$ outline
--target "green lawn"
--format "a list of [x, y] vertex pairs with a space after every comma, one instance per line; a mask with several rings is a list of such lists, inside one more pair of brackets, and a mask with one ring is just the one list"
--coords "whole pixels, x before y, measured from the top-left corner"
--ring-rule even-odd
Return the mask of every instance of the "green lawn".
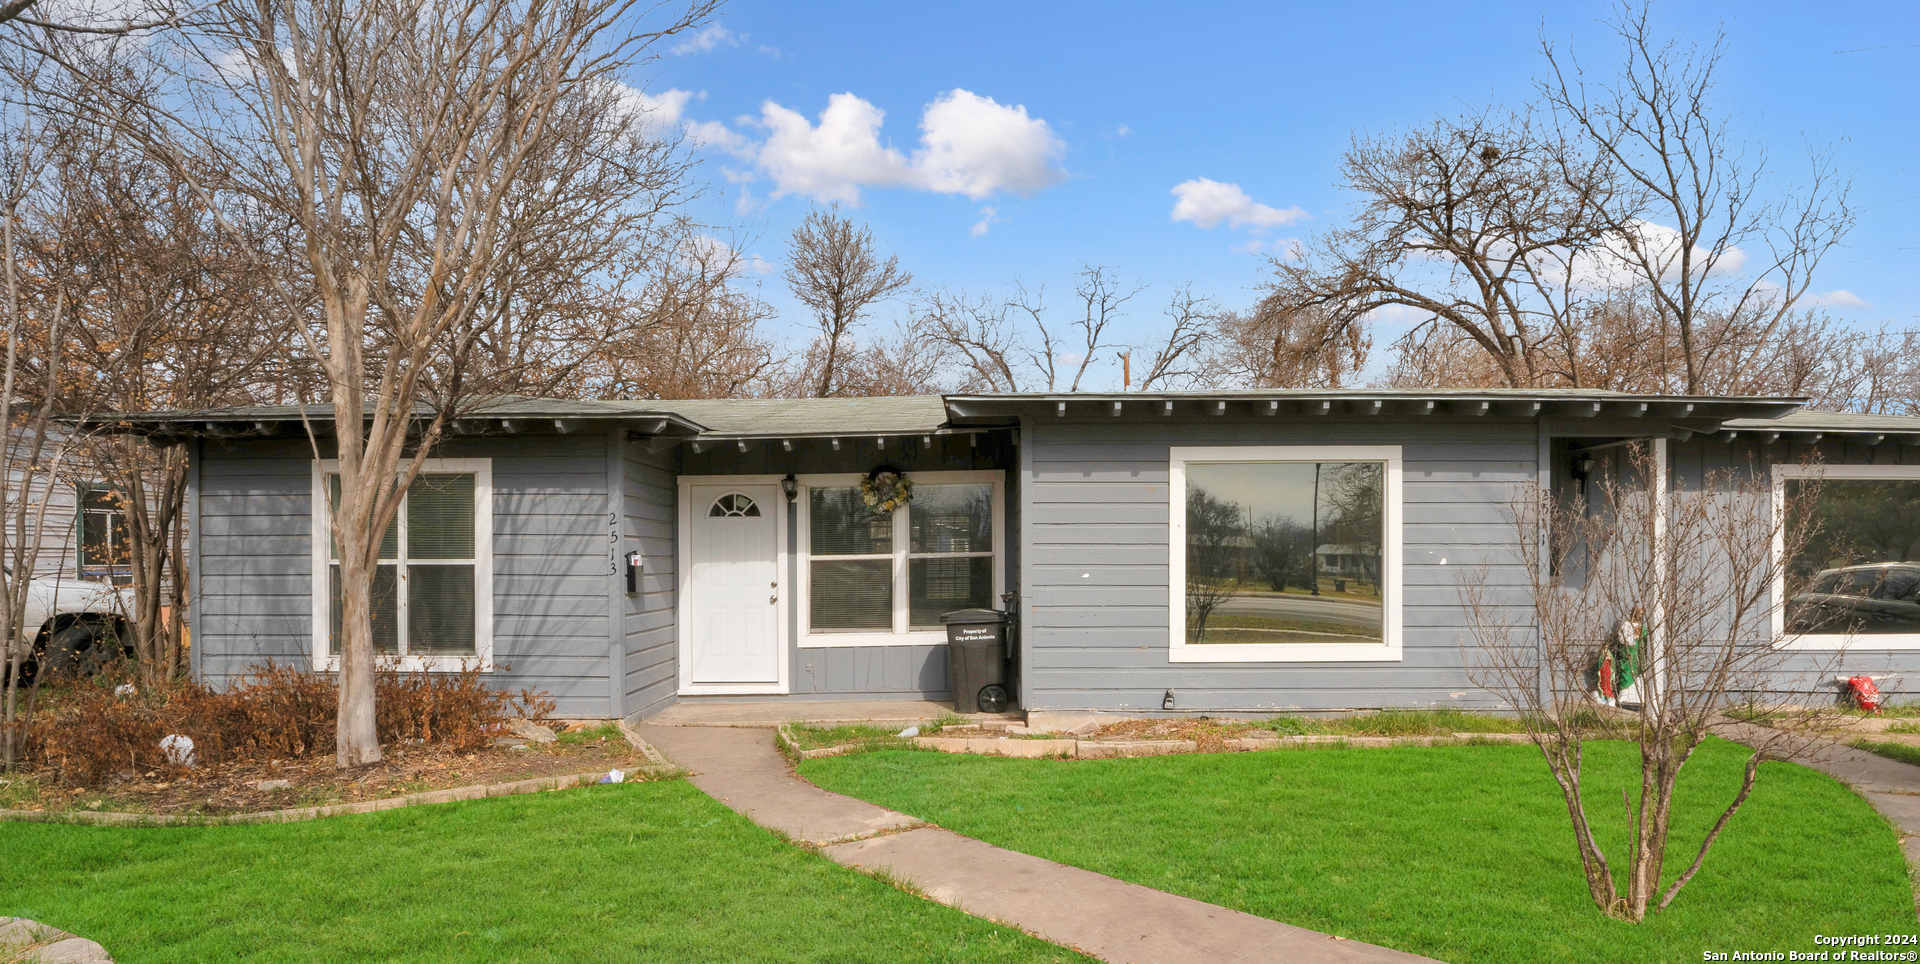
[[[1668, 911], [1639, 926], [1606, 919], [1590, 904], [1565, 811], [1537, 750], [1529, 745], [1304, 750], [1093, 761], [1037, 761], [926, 753], [884, 752], [807, 761], [800, 772], [823, 787], [864, 798], [999, 845], [1297, 925], [1437, 957], [1455, 963], [1559, 960], [1646, 962], [1700, 960], [1704, 951], [1812, 951], [1814, 934], [1914, 932], [1914, 900], [1894, 831], [1867, 804], [1827, 776], [1790, 764], [1765, 764], [1753, 797], [1728, 828], [1698, 875]], [[1677, 873], [1739, 783], [1740, 748], [1716, 741], [1702, 748], [1682, 773], [1669, 877]], [[1589, 810], [1611, 855], [1619, 852], [1624, 817], [1619, 788], [1638, 772], [1628, 743], [1588, 743]]]
[[1077, 954], [916, 897], [784, 843], [679, 780], [614, 786], [424, 807], [272, 827], [125, 829], [0, 823], [0, 916], [26, 916], [101, 941], [121, 964], [230, 961], [589, 962], [669, 961], [864, 962], [929, 961], [1086, 962]]

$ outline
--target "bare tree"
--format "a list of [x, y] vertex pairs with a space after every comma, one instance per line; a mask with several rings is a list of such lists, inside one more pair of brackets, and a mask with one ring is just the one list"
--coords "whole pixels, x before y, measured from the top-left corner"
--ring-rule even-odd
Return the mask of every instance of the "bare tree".
[[95, 5], [71, 3], [62, 4], [61, 17], [54, 19], [34, 15], [42, 5], [39, 0], [6, 0], [0, 7], [0, 23], [32, 28], [53, 33], [98, 36], [124, 36], [176, 27], [199, 10], [171, 2], [142, 2], [131, 7], [111, 3]]
[[[221, 236], [183, 180], [114, 137], [111, 132], [57, 116], [53, 118], [46, 175], [51, 203], [24, 222], [22, 243], [39, 282], [61, 293], [71, 315], [66, 344], [41, 348], [68, 357], [68, 370], [83, 374], [61, 380], [57, 405], [65, 414], [204, 408], [258, 400], [253, 378], [274, 349], [270, 312], [260, 311], [261, 275]], [[159, 449], [128, 435], [80, 439], [80, 455], [119, 512], [111, 569], [129, 574], [133, 600], [128, 619], [140, 682], [147, 686], [174, 675], [182, 666], [186, 572], [182, 552], [187, 474], [185, 449], [177, 444]]]
[[1187, 388], [1210, 383], [1215, 373], [1208, 368], [1208, 362], [1215, 356], [1207, 350], [1219, 331], [1218, 323], [1222, 310], [1214, 299], [1194, 293], [1190, 283], [1174, 291], [1164, 312], [1170, 324], [1164, 340], [1144, 362], [1138, 390]]
[[1126, 303], [1146, 288], [1145, 284], [1126, 289], [1109, 267], [1082, 264], [1072, 293], [1080, 309], [1079, 316], [1069, 319], [1066, 327], [1078, 330], [1079, 337], [1072, 342], [1056, 322], [1054, 327], [1049, 327], [1044, 287], [1030, 291], [1016, 282], [1016, 294], [1007, 303], [1032, 326], [1033, 334], [1023, 347], [1029, 363], [1044, 376], [1045, 391], [1057, 391], [1059, 383], [1065, 376], [1063, 365], [1072, 368], [1072, 378], [1065, 390], [1077, 393], [1086, 372], [1100, 352], [1107, 347], [1107, 328], [1120, 317]]
[[899, 270], [895, 255], [881, 260], [870, 228], [842, 216], [837, 205], [826, 210], [814, 209], [792, 233], [785, 278], [792, 293], [813, 312], [819, 331], [809, 355], [806, 369], [809, 392], [819, 398], [843, 394], [842, 369], [845, 357], [858, 349], [853, 340], [856, 330], [873, 305], [908, 287], [912, 274]]
[[843, 377], [843, 394], [868, 397], [937, 394], [953, 387], [949, 382], [949, 350], [944, 342], [927, 331], [919, 321], [895, 322], [890, 332], [874, 337], [846, 360]]
[[1318, 235], [1296, 258], [1272, 258], [1271, 311], [1317, 313], [1331, 344], [1380, 308], [1405, 307], [1428, 316], [1422, 327], [1440, 326], [1474, 343], [1491, 359], [1503, 385], [1533, 387], [1561, 375], [1541, 346], [1575, 324], [1585, 295], [1575, 278], [1578, 263], [1605, 240], [1599, 210], [1616, 202], [1617, 184], [1603, 157], [1539, 130], [1533, 114], [1484, 112], [1436, 122], [1398, 138], [1357, 139], [1342, 161], [1348, 186], [1361, 194], [1364, 203], [1353, 226]]
[[5, 564], [0, 583], [0, 664], [4, 669], [4, 714], [0, 716], [0, 768], [11, 768], [20, 760], [39, 682], [22, 703], [22, 684], [40, 627], [26, 619], [53, 493], [62, 482], [71, 436], [58, 430], [52, 421], [60, 374], [58, 348], [67, 307], [59, 295], [25, 277], [20, 241], [22, 215], [42, 189], [39, 174], [45, 159], [36, 116], [22, 108], [12, 113], [6, 139], [0, 146], [0, 268], [4, 268], [4, 357], [0, 357], [0, 406], [0, 497], [4, 497], [4, 515], [0, 515], [0, 557]]
[[1205, 370], [1220, 381], [1256, 387], [1285, 388], [1339, 388], [1355, 378], [1365, 366], [1371, 347], [1371, 339], [1363, 326], [1344, 323], [1326, 309], [1288, 306], [1281, 298], [1269, 294], [1248, 311], [1221, 311], [1215, 318], [1215, 332], [1206, 349]]
[[917, 312], [921, 330], [947, 347], [950, 354], [965, 361], [966, 376], [959, 388], [966, 391], [1005, 393], [1019, 392], [1024, 381], [1022, 359], [1027, 353], [1021, 332], [1008, 302], [986, 294], [970, 295], [966, 292], [933, 291], [922, 296]]
[[641, 289], [610, 307], [611, 329], [607, 333], [589, 332], [576, 347], [548, 344], [542, 349], [551, 354], [570, 354], [579, 360], [576, 377], [553, 389], [554, 395], [600, 397], [609, 394], [634, 398], [718, 398], [762, 395], [780, 391], [783, 372], [760, 326], [775, 316], [752, 287], [741, 282], [746, 264], [736, 246], [696, 237], [674, 256], [661, 259], [652, 278]]
[[1621, 196], [1635, 203], [1597, 206], [1609, 242], [1604, 256], [1592, 267], [1606, 284], [1641, 288], [1663, 324], [1675, 329], [1685, 372], [1679, 389], [1691, 394], [1709, 390], [1710, 372], [1742, 341], [1770, 342], [1792, 320], [1820, 262], [1854, 224], [1854, 213], [1847, 200], [1851, 182], [1837, 172], [1829, 151], [1813, 152], [1804, 187], [1774, 189], [1765, 152], [1739, 141], [1729, 111], [1717, 102], [1718, 71], [1727, 46], [1723, 30], [1705, 48], [1654, 35], [1650, 3], [1618, 6], [1606, 22], [1623, 44], [1617, 72], [1609, 82], [1590, 81], [1576, 59], [1542, 38], [1541, 48], [1552, 75], [1540, 83], [1540, 95], [1561, 122], [1563, 136], [1582, 139], [1622, 183]]
[[[1516, 560], [1525, 571], [1527, 606], [1513, 606], [1492, 562], [1472, 568], [1460, 586], [1473, 646], [1471, 665], [1475, 681], [1517, 709], [1562, 794], [1591, 897], [1603, 913], [1634, 922], [1667, 906], [1696, 873], [1729, 820], [1749, 797], [1762, 761], [1781, 758], [1806, 742], [1812, 719], [1798, 727], [1740, 732], [1751, 750], [1741, 783], [1683, 872], [1662, 891], [1662, 872], [1670, 844], [1674, 786], [1692, 754], [1708, 736], [1738, 728], [1728, 714], [1766, 693], [1810, 693], [1815, 675], [1788, 674], [1772, 628], [1773, 587], [1810, 532], [1815, 485], [1799, 486], [1776, 514], [1770, 478], [1752, 468], [1708, 472], [1697, 486], [1667, 486], [1657, 455], [1644, 443], [1615, 456], [1613, 469], [1590, 483], [1590, 498], [1564, 499], [1534, 490], [1517, 494], [1512, 504]], [[1589, 819], [1592, 788], [1582, 783], [1584, 741], [1595, 737], [1632, 740], [1640, 755], [1637, 795], [1620, 787], [1628, 825], [1624, 853], [1608, 858]], [[1625, 648], [1642, 668], [1643, 703], [1613, 727], [1603, 725], [1613, 709], [1600, 707], [1592, 677], [1597, 659], [1609, 642]]]
[[661, 213], [682, 190], [685, 166], [661, 169], [660, 139], [619, 78], [667, 37], [706, 21], [716, 4], [700, 0], [650, 23], [632, 0], [405, 0], [360, 4], [344, 0], [219, 0], [185, 47], [202, 62], [177, 71], [159, 56], [145, 72], [92, 73], [91, 51], [72, 45], [62, 55], [111, 113], [96, 119], [123, 125], [190, 182], [232, 238], [247, 211], [265, 211], [285, 220], [297, 238], [297, 253], [271, 290], [299, 345], [323, 372], [334, 432], [328, 447], [313, 429], [315, 452], [337, 457], [341, 493], [330, 517], [339, 558], [341, 683], [337, 762], [352, 767], [380, 760], [373, 700], [372, 588], [382, 534], [451, 420], [486, 403], [502, 387], [565, 376], [540, 364], [498, 370], [499, 353], [483, 352], [498, 325], [541, 300], [519, 297], [528, 283], [610, 302], [657, 243]]

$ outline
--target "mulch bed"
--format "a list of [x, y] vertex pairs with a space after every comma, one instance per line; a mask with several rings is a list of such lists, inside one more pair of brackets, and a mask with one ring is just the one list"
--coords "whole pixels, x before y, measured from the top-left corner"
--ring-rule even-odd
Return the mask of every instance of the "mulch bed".
[[1082, 739], [1097, 740], [1142, 740], [1194, 741], [1200, 752], [1220, 752], [1228, 749], [1226, 740], [1239, 738], [1258, 728], [1252, 724], [1218, 720], [1186, 718], [1162, 718], [1130, 720], [1106, 725]]
[[[617, 734], [586, 741], [490, 747], [467, 753], [426, 745], [387, 746], [383, 762], [349, 770], [336, 769], [331, 756], [224, 766], [217, 771], [153, 772], [122, 771], [98, 786], [63, 786], [49, 775], [26, 772], [0, 777], [15, 784], [0, 787], [0, 809], [39, 811], [91, 810], [159, 814], [226, 814], [365, 801], [462, 786], [492, 784], [613, 769], [634, 773], [650, 761], [629, 742]], [[289, 781], [289, 787], [263, 790], [255, 784], [278, 780]]]

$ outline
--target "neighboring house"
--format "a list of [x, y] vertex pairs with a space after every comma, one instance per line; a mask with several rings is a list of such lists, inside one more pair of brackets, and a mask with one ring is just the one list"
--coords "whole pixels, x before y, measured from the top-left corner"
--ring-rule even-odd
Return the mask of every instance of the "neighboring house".
[[[1652, 438], [1676, 486], [1696, 485], [1714, 467], [1750, 465], [1791, 486], [1797, 462], [1816, 452], [1839, 485], [1820, 508], [1853, 535], [1814, 547], [1795, 572], [1818, 573], [1920, 551], [1919, 420], [1805, 413], [1800, 399], [1642, 396], [1588, 391], [1234, 391], [791, 400], [597, 401], [508, 400], [458, 424], [407, 498], [380, 577], [375, 630], [380, 649], [421, 670], [480, 665], [506, 686], [547, 690], [567, 717], [647, 717], [683, 700], [948, 699], [942, 613], [1018, 597], [1017, 700], [1028, 709], [1214, 712], [1496, 703], [1469, 681], [1459, 576], [1482, 562], [1513, 606], [1527, 605], [1508, 508], [1516, 493], [1543, 487], [1566, 493], [1627, 439]], [[195, 674], [218, 684], [267, 661], [333, 667], [326, 519], [331, 463], [316, 459], [296, 409], [260, 408], [115, 416], [115, 427], [189, 443]], [[1246, 534], [1271, 521], [1320, 553], [1321, 590], [1252, 591], [1219, 601], [1201, 637], [1188, 638], [1185, 545], [1189, 511], [1207, 506], [1237, 554], [1255, 543]], [[1843, 659], [1847, 672], [1920, 671], [1920, 626], [1863, 635]], [[897, 467], [914, 483], [912, 501], [892, 516], [866, 511], [858, 483], [877, 466]], [[1838, 637], [1804, 638], [1809, 661]], [[1340, 590], [1326, 576], [1365, 574]], [[629, 586], [628, 553], [642, 563]]]
[[[124, 516], [117, 497], [107, 484], [94, 480], [84, 459], [62, 446], [69, 438], [60, 427], [54, 426], [43, 449], [42, 468], [29, 478], [18, 468], [9, 469], [6, 485], [6, 500], [12, 512], [24, 506], [26, 527], [37, 547], [33, 568], [37, 574], [95, 581], [108, 580], [125, 584], [130, 578], [130, 559], [125, 539]], [[15, 439], [13, 451], [23, 460], [30, 450], [26, 442]], [[6, 521], [11, 535], [13, 519]]]

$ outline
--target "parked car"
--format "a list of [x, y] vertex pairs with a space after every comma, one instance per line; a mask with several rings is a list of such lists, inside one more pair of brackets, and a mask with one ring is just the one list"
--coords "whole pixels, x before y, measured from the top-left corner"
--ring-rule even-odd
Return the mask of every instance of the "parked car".
[[1893, 562], [1851, 566], [1819, 571], [1804, 591], [1788, 598], [1788, 630], [1799, 633], [1863, 634], [1920, 633], [1920, 563]]
[[90, 676], [116, 657], [134, 655], [125, 614], [131, 610], [131, 590], [105, 581], [89, 581], [56, 574], [34, 576], [26, 585], [25, 625], [33, 630], [32, 650], [22, 668], [21, 683], [29, 683], [43, 669], [52, 675]]

